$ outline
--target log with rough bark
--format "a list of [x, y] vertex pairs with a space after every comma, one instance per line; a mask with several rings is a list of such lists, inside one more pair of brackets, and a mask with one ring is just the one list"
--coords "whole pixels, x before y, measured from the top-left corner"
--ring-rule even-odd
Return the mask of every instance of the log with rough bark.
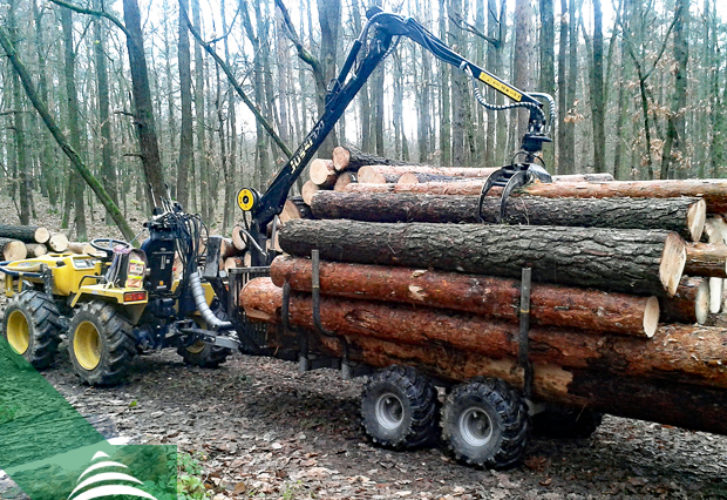
[[47, 228], [39, 226], [30, 226], [14, 225], [0, 224], [0, 237], [11, 239], [19, 240], [26, 243], [38, 243], [43, 244], [47, 243], [51, 236], [49, 231]]
[[239, 251], [234, 245], [231, 238], [226, 238], [222, 237], [220, 244], [220, 258], [223, 259], [235, 255], [239, 253]]
[[447, 167], [437, 167], [422, 165], [394, 166], [388, 165], [368, 165], [360, 168], [357, 175], [359, 183], [372, 183], [376, 184], [389, 183], [396, 183], [403, 174], [411, 173], [415, 173], [453, 177], [476, 178], [486, 178], [498, 168]]
[[[512, 195], [524, 194], [554, 198], [566, 197], [597, 198], [622, 197], [645, 198], [670, 198], [682, 196], [693, 196], [703, 198], [707, 205], [707, 213], [727, 213], [727, 180], [712, 179], [714, 180], [674, 180], [650, 181], [579, 182], [532, 183]], [[451, 183], [439, 183], [435, 182], [419, 184], [399, 185], [356, 184], [347, 186], [347, 191], [366, 192], [408, 192], [426, 194], [457, 195], [475, 195], [480, 194], [484, 181], [482, 180]], [[502, 190], [494, 187], [491, 191], [493, 196], [499, 196]]]
[[233, 244], [238, 251], [244, 251], [247, 247], [247, 237], [242, 231], [243, 228], [240, 226], [234, 226], [232, 230], [231, 239]]
[[27, 255], [27, 250], [25, 245], [22, 241], [8, 238], [0, 237], [0, 252], [4, 261], [10, 261], [24, 259]]
[[[320, 263], [320, 289], [322, 294], [342, 297], [395, 302], [463, 311], [512, 322], [519, 321], [520, 283], [515, 280], [428, 270], [333, 262]], [[610, 332], [650, 338], [656, 330], [659, 319], [659, 304], [656, 297], [642, 297], [552, 285], [532, 284], [530, 313], [533, 324], [578, 328], [596, 332]], [[280, 287], [287, 280], [293, 290], [311, 292], [312, 266], [311, 260], [287, 256], [279, 256], [273, 261], [270, 272], [274, 283]]]
[[48, 247], [55, 252], [65, 252], [68, 248], [68, 239], [65, 234], [59, 233], [53, 233], [48, 242]]
[[699, 276], [723, 278], [727, 278], [727, 245], [720, 243], [711, 244], [704, 243], [687, 244], [687, 261], [685, 269], [685, 274], [692, 276]]
[[301, 189], [301, 195], [303, 200], [305, 204], [310, 205], [312, 201], [313, 195], [321, 188], [312, 182], [313, 181], [307, 180], [303, 185]]
[[[471, 178], [463, 177], [457, 177], [410, 172], [412, 173], [403, 174], [398, 180], [397, 184], [413, 184], [433, 182], [472, 182]], [[553, 176], [553, 180], [559, 182], [578, 182], [582, 181], [597, 182], [609, 182], [614, 180], [612, 174], [600, 173], [594, 174], [577, 174], [557, 175]]]
[[619, 292], [655, 295], [674, 294], [681, 278], [686, 259], [686, 244], [676, 233], [652, 230], [589, 228], [553, 226], [518, 226], [473, 224], [389, 223], [374, 223], [340, 220], [313, 221], [300, 219], [291, 221], [281, 228], [280, 243], [283, 250], [292, 255], [307, 257], [317, 247], [323, 260], [415, 267], [430, 267], [442, 270], [520, 278], [522, 266], [532, 266], [534, 281], [596, 288]]
[[[658, 199], [610, 198], [606, 199], [588, 198], [550, 198], [523, 196], [509, 200], [505, 222], [511, 224], [549, 225], [617, 228], [630, 229], [660, 229], [676, 231], [684, 238], [694, 241], [700, 241], [706, 217], [704, 200], [693, 197]], [[444, 223], [479, 222], [479, 196], [440, 196], [409, 194], [392, 195], [320, 191], [313, 197], [311, 208], [316, 218], [333, 219], [340, 218], [376, 222], [433, 222]], [[483, 200], [482, 215], [485, 222], [496, 223], [500, 210], [500, 199], [486, 196]]]
[[[550, 402], [570, 405], [583, 409], [590, 409], [624, 417], [648, 420], [693, 430], [727, 434], [727, 421], [724, 417], [724, 409], [727, 405], [727, 390], [639, 377], [614, 376], [597, 371], [561, 367], [548, 364], [534, 363], [533, 392], [537, 398]], [[516, 388], [522, 387], [522, 372], [514, 360], [488, 358], [476, 353], [451, 349], [445, 346], [434, 344], [423, 346], [404, 345], [364, 336], [352, 335], [346, 337], [350, 346], [349, 359], [377, 368], [383, 368], [393, 365], [412, 365], [423, 372], [440, 379], [461, 382], [477, 377], [496, 377], [506, 381]], [[342, 356], [339, 339], [320, 337], [319, 342], [331, 355]]]
[[39, 257], [44, 255], [48, 252], [47, 248], [44, 244], [34, 243], [26, 243], [27, 255], [33, 257]]
[[[529, 330], [530, 358], [531, 362], [605, 372], [617, 376], [644, 377], [697, 385], [727, 388], [727, 363], [723, 362], [727, 337], [725, 330], [720, 328], [686, 325], [667, 325], [659, 328], [651, 340], [624, 336], [603, 334], [595, 335], [585, 331], [556, 328], [533, 327]], [[517, 326], [472, 315], [404, 305], [321, 296], [320, 314], [323, 327], [342, 335], [358, 335], [380, 339], [406, 346], [425, 346], [443, 345], [463, 352], [471, 352], [495, 359], [515, 359], [518, 352], [518, 331]], [[274, 285], [269, 278], [259, 278], [249, 282], [240, 293], [240, 301], [248, 318], [274, 323], [279, 322], [282, 302], [282, 289]], [[291, 294], [289, 306], [289, 324], [314, 329], [311, 295], [295, 292]]]
[[332, 151], [332, 159], [335, 170], [341, 172], [345, 170], [356, 171], [363, 166], [370, 165], [406, 165], [406, 162], [399, 161], [370, 154], [361, 153], [344, 147], [338, 146]]
[[325, 189], [329, 189], [333, 187], [336, 181], [338, 175], [333, 165], [333, 161], [329, 159], [314, 159], [309, 166], [309, 177], [312, 182], [321, 188]]
[[289, 220], [303, 218], [312, 218], [312, 213], [310, 207], [304, 202], [302, 196], [294, 196], [288, 198], [285, 202], [283, 209], [279, 217], [281, 222], [283, 224]]
[[676, 293], [673, 297], [663, 297], [660, 299], [661, 313], [661, 321], [670, 323], [703, 324], [707, 321], [709, 312], [709, 291], [708, 280], [703, 278], [684, 277], [681, 281]]

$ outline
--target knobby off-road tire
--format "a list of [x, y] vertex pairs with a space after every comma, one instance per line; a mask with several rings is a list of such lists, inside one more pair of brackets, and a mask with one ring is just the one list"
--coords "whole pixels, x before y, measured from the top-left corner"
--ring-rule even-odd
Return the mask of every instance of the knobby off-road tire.
[[362, 424], [366, 433], [373, 442], [381, 446], [394, 449], [408, 449], [420, 447], [430, 443], [436, 439], [438, 432], [439, 403], [436, 389], [428, 379], [411, 367], [393, 366], [377, 372], [367, 381], [363, 389], [361, 401]]
[[603, 414], [592, 410], [566, 407], [548, 407], [547, 409], [533, 418], [533, 424], [534, 432], [540, 435], [557, 438], [574, 439], [584, 439], [590, 437], [598, 428], [602, 422]]
[[449, 395], [444, 405], [442, 418], [443, 438], [451, 452], [457, 460], [468, 465], [500, 469], [512, 466], [520, 461], [524, 453], [529, 436], [530, 424], [527, 408], [519, 393], [502, 381], [495, 379], [483, 379], [456, 386]]
[[69, 354], [75, 373], [87, 384], [97, 386], [113, 385], [123, 381], [127, 373], [129, 365], [136, 351], [131, 324], [117, 310], [113, 304], [97, 301], [91, 301], [78, 307], [69, 326]]
[[5, 311], [2, 333], [12, 349], [23, 357], [36, 369], [40, 370], [48, 367], [53, 364], [60, 339], [60, 333], [63, 327], [60, 314], [52, 298], [45, 293], [33, 290], [26, 290], [10, 298]]
[[[179, 345], [176, 352], [183, 358], [185, 364], [207, 368], [217, 368], [220, 364], [224, 363], [232, 351], [228, 348], [211, 345], [201, 341], [198, 341], [189, 346]], [[213, 307], [213, 311], [217, 317], [223, 320], [228, 320], [227, 315], [220, 306]], [[207, 323], [200, 317], [195, 315], [194, 320], [200, 328], [207, 329]]]

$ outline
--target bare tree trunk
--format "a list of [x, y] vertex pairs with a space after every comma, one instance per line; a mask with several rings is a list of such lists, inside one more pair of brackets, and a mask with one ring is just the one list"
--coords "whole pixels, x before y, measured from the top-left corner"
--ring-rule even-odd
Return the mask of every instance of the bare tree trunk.
[[[532, 20], [534, 15], [532, 9], [531, 0], [516, 0], [515, 7], [515, 36], [514, 55], [514, 85], [517, 87], [526, 91], [532, 88], [532, 74], [531, 70], [533, 66], [531, 59], [534, 47]], [[523, 136], [528, 130], [528, 112], [516, 109], [511, 112], [517, 126], [517, 130], [518, 138]]]
[[[450, 70], [446, 62], [440, 61], [439, 81], [440, 95], [440, 164], [444, 166], [451, 164], [451, 156], [452, 152], [451, 143], [450, 100], [449, 73]], [[439, 0], [439, 34], [441, 39], [446, 39], [447, 27], [446, 21], [447, 17], [445, 4], [445, 0]]]
[[[339, 33], [341, 22], [341, 0], [318, 1], [318, 12], [321, 34], [320, 54], [319, 58], [323, 72], [324, 80], [326, 83], [336, 76], [336, 57]], [[336, 147], [338, 141], [335, 129], [333, 128], [319, 150], [322, 157], [330, 158], [334, 147]], [[377, 153], [379, 145], [378, 136], [377, 137]], [[383, 64], [380, 70], [383, 75]], [[383, 87], [381, 93], [383, 99]], [[323, 99], [324, 95], [319, 97]]]
[[593, 167], [596, 172], [606, 172], [605, 155], [605, 115], [604, 78], [603, 55], [604, 46], [602, 26], [602, 21], [601, 0], [592, 0], [593, 4], [594, 20], [593, 47], [593, 58], [590, 91], [592, 115], [593, 141]]
[[576, 104], [577, 79], [580, 73], [578, 65], [578, 15], [580, 11], [580, 0], [570, 0], [569, 5], [569, 37], [568, 72], [566, 89], [567, 122], [562, 124], [564, 132], [563, 156], [560, 160], [563, 167], [559, 171], [560, 174], [570, 174], [575, 173], [575, 123], [573, 119], [576, 112], [575, 108]]
[[[539, 0], [541, 23], [541, 36], [538, 44], [540, 48], [540, 74], [539, 91], [555, 96], [554, 46], [555, 42], [553, 0]], [[546, 145], [543, 152], [543, 157], [548, 168], [552, 170], [555, 166], [555, 157], [554, 150], [557, 145]]]
[[180, 84], [181, 104], [180, 143], [177, 171], [177, 199], [183, 207], [187, 206], [189, 195], [189, 174], [193, 143], [192, 121], [191, 100], [191, 62], [188, 33], [184, 11], [188, 5], [188, 0], [180, 0], [183, 4], [183, 8], [180, 7], [178, 23], [178, 67]]
[[[205, 135], [204, 92], [205, 88], [202, 50], [199, 44], [195, 44], [194, 51], [195, 83], [194, 93], [195, 125], [196, 146], [195, 150], [195, 164], [197, 168], [199, 185], [195, 186], [199, 195], [201, 212], [205, 220], [210, 224], [210, 201], [208, 196], [209, 168]], [[192, 22], [196, 30], [201, 34], [202, 32], [201, 25], [199, 0], [191, 0]]]

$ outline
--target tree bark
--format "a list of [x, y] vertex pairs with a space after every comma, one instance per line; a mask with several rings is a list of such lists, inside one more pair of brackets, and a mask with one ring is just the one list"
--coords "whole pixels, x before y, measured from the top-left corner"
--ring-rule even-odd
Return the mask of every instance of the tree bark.
[[177, 199], [183, 207], [187, 207], [189, 196], [189, 175], [193, 144], [192, 117], [191, 70], [191, 58], [186, 19], [184, 13], [188, 8], [189, 0], [179, 0], [182, 4], [180, 8], [178, 22], [178, 47], [177, 45], [179, 80], [180, 84], [181, 104], [180, 143], [177, 171]]
[[666, 298], [662, 297], [660, 301], [661, 311], [661, 321], [668, 322], [695, 324], [693, 323], [703, 324], [707, 321], [709, 310], [709, 288], [707, 279], [684, 277], [681, 281], [676, 293], [674, 297]]
[[[520, 283], [515, 280], [418, 269], [341, 263], [323, 261], [320, 266], [320, 290], [323, 295], [378, 301], [404, 303], [419, 306], [458, 310], [510, 322], [519, 321]], [[659, 318], [659, 306], [656, 297], [642, 297], [550, 285], [537, 284], [532, 287], [530, 311], [532, 324], [577, 328], [597, 332], [610, 332], [643, 337], [653, 337]], [[312, 283], [312, 265], [309, 259], [281, 256], [272, 261], [271, 279], [279, 287], [287, 280], [293, 290], [310, 292]]]
[[331, 155], [334, 167], [338, 171], [358, 171], [361, 167], [371, 165], [406, 165], [408, 163], [379, 156], [355, 151], [338, 145], [333, 151]]
[[687, 262], [685, 268], [685, 274], [692, 276], [700, 276], [720, 278], [727, 278], [727, 246], [722, 243], [709, 244], [707, 243], [696, 243], [687, 245]]
[[532, 266], [534, 281], [599, 288], [605, 290], [641, 294], [674, 295], [683, 271], [686, 258], [685, 242], [674, 232], [549, 226], [516, 226], [461, 224], [395, 223], [373, 223], [337, 220], [314, 221], [301, 219], [288, 222], [280, 231], [280, 244], [284, 251], [297, 256], [309, 256], [312, 249], [319, 248], [322, 259], [371, 264], [432, 267], [436, 269], [520, 278], [522, 266]]
[[[723, 363], [725, 331], [721, 328], [684, 325], [667, 325], [659, 328], [652, 339], [613, 335], [593, 335], [585, 331], [535, 327], [529, 330], [530, 359], [533, 363], [554, 365], [563, 368], [591, 370], [619, 377], [639, 377], [727, 389], [727, 366]], [[445, 347], [461, 352], [470, 352], [494, 359], [516, 359], [518, 352], [518, 331], [514, 325], [486, 319], [473, 315], [360, 300], [354, 300], [322, 296], [320, 303], [321, 322], [324, 328], [342, 335], [353, 335], [379, 339], [404, 346]], [[248, 283], [240, 293], [240, 301], [248, 318], [277, 323], [282, 305], [282, 289], [274, 285], [269, 278], [258, 278]], [[291, 324], [314, 329], [310, 294], [292, 293], [289, 305], [289, 319]]]
[[[699, 241], [703, 231], [706, 217], [704, 200], [692, 197], [656, 199], [609, 198], [552, 198], [520, 196], [508, 201], [505, 223], [515, 224], [597, 227], [629, 229], [661, 229], [675, 231], [688, 240]], [[313, 197], [311, 207], [316, 218], [335, 219], [341, 218], [375, 222], [435, 222], [446, 223], [479, 222], [479, 196], [446, 196], [407, 194], [379, 194], [321, 191]], [[500, 210], [500, 200], [496, 197], [484, 197], [482, 208], [482, 216], [485, 222], [497, 223]], [[723, 269], [726, 260], [722, 260]]]
[[50, 238], [50, 233], [47, 228], [40, 226], [23, 226], [0, 224], [0, 236], [8, 238], [15, 239], [28, 243], [47, 243]]
[[494, 172], [497, 168], [444, 167], [436, 167], [424, 165], [399, 166], [381, 165], [368, 165], [359, 168], [357, 176], [360, 183], [392, 183], [397, 182], [402, 175], [408, 173], [417, 173], [458, 177], [487, 177]]
[[141, 17], [137, 0], [123, 0], [124, 19], [127, 31], [126, 39], [132, 80], [132, 92], [134, 97], [135, 111], [135, 127], [139, 144], [142, 164], [146, 182], [147, 196], [151, 206], [157, 206], [165, 195], [164, 182], [159, 153], [147, 66], [145, 56], [141, 26]]

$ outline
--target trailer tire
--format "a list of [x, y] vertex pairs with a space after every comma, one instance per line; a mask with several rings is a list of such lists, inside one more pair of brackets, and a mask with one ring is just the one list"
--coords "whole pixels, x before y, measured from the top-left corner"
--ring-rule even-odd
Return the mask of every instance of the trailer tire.
[[533, 418], [533, 422], [534, 432], [540, 435], [554, 438], [575, 439], [584, 439], [590, 437], [598, 428], [602, 422], [603, 417], [603, 413], [587, 409], [583, 409], [568, 407], [561, 407], [549, 406], [546, 410], [540, 413]]
[[63, 325], [59, 311], [53, 300], [48, 294], [34, 290], [25, 290], [9, 299], [5, 312], [2, 328], [2, 335], [8, 342], [12, 350], [25, 358], [34, 368], [39, 370], [51, 366], [55, 359]]
[[392, 366], [377, 372], [369, 378], [364, 386], [361, 399], [361, 407], [362, 425], [368, 437], [376, 444], [390, 449], [411, 449], [429, 444], [436, 439], [438, 428], [439, 402], [436, 389], [428, 378], [418, 373], [413, 367]]
[[112, 304], [96, 300], [85, 303], [78, 307], [69, 325], [68, 352], [74, 371], [84, 383], [94, 386], [107, 386], [117, 384], [124, 380], [131, 362], [136, 352], [136, 344], [132, 334], [132, 326], [117, 310]]
[[529, 438], [530, 424], [527, 408], [519, 393], [499, 379], [478, 379], [478, 380], [459, 385], [450, 393], [444, 405], [442, 418], [443, 438], [454, 457], [459, 461], [468, 465], [500, 469], [513, 466], [522, 459]]
[[[179, 345], [176, 352], [183, 358], [185, 364], [207, 368], [217, 368], [220, 364], [224, 363], [232, 351], [228, 348], [213, 345], [200, 341], [198, 341], [189, 346]], [[213, 311], [219, 319], [226, 320], [227, 316], [220, 306], [214, 307]], [[200, 328], [204, 329], [208, 328], [206, 322], [199, 316], [194, 316], [194, 320]]]

